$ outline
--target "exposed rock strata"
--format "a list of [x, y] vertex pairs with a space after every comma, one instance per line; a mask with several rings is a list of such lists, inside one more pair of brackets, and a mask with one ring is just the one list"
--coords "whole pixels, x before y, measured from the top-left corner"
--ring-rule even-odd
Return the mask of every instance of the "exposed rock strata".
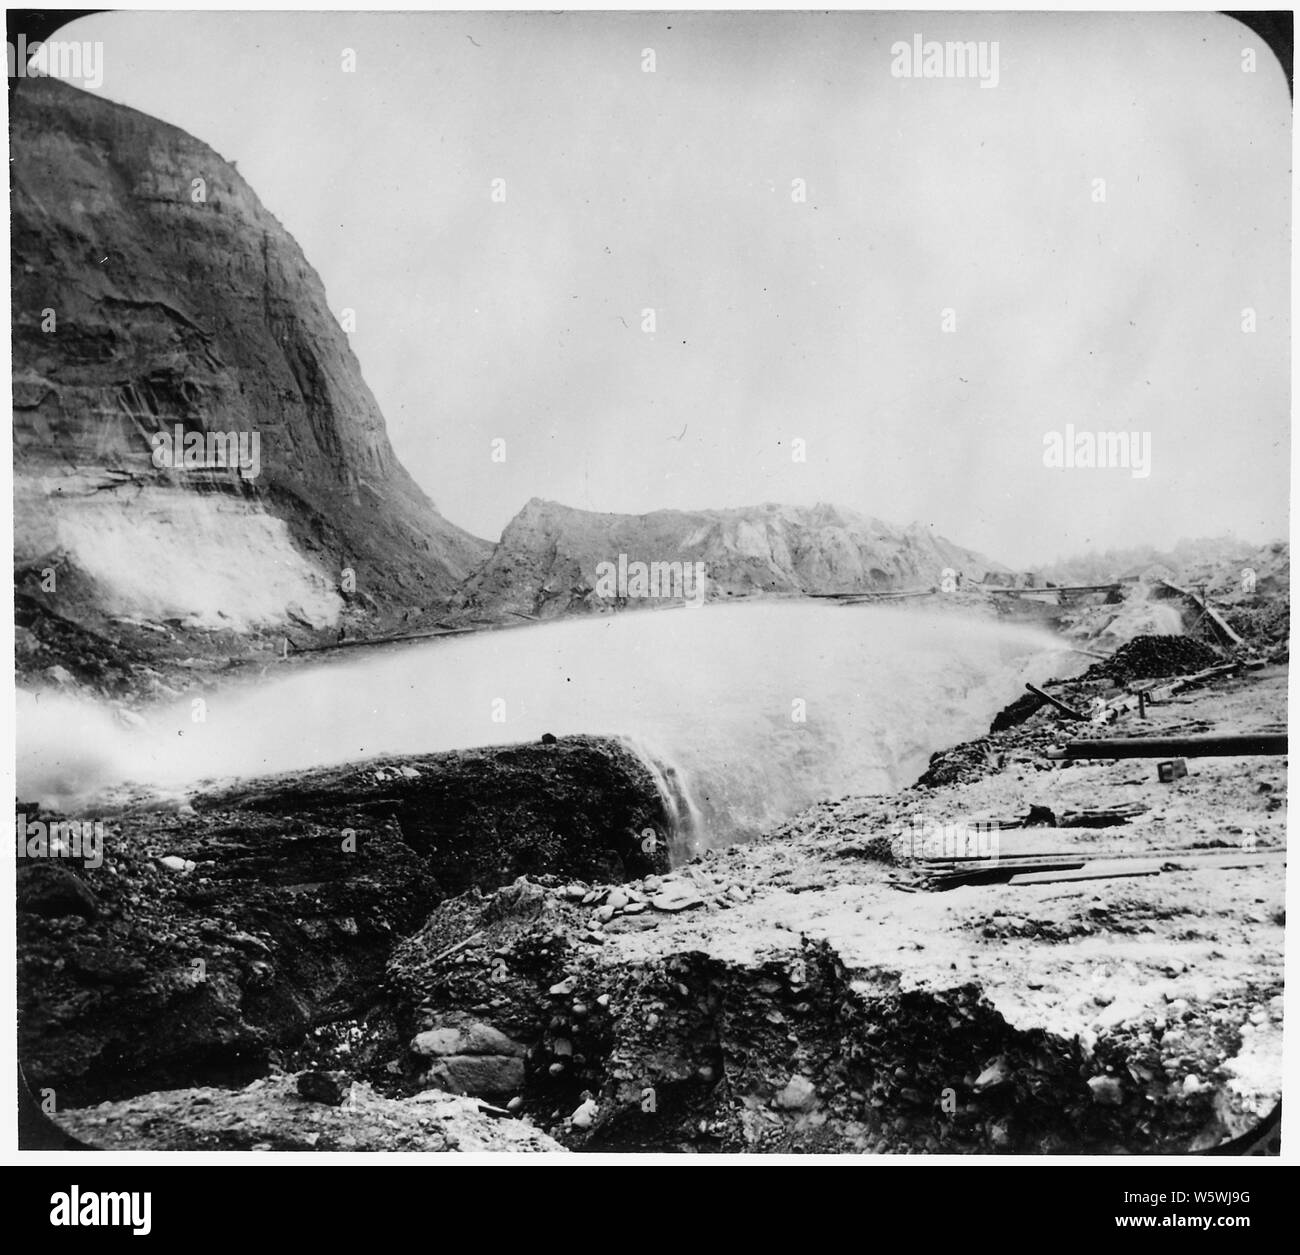
[[[33, 78], [10, 95], [16, 580], [29, 603], [155, 656], [183, 650], [215, 632], [217, 650], [237, 651], [242, 636], [285, 631], [305, 639], [326, 631], [368, 632], [430, 612], [436, 617], [489, 545], [445, 521], [397, 461], [375, 402], [318, 278], [297, 245], [230, 164], [201, 142], [151, 117], [50, 79]], [[238, 433], [259, 438], [260, 473], [251, 479], [232, 467], [157, 467], [150, 438], [180, 425], [188, 433]], [[41, 638], [20, 638], [19, 663], [34, 669], [59, 651]]]

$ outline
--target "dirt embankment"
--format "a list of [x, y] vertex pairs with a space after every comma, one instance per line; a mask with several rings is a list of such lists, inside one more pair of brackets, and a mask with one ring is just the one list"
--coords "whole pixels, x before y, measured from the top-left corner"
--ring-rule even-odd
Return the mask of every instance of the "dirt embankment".
[[[225, 792], [205, 792], [165, 809], [135, 804], [105, 819], [102, 864], [89, 868], [70, 858], [19, 858], [19, 1052], [31, 1087], [53, 1090], [58, 1106], [74, 1105], [170, 1087], [248, 1082], [289, 1055], [306, 1063], [322, 1041], [332, 1049], [351, 1040], [346, 1024], [357, 1016], [369, 1020], [376, 1079], [394, 1081], [383, 1069], [387, 1013], [381, 991], [386, 961], [396, 941], [419, 927], [435, 904], [473, 884], [491, 888], [525, 874], [559, 873], [604, 879], [642, 874], [666, 866], [666, 844], [645, 841], [644, 830], [668, 831], [654, 781], [641, 763], [615, 742], [576, 736], [548, 743], [394, 759], [253, 782]], [[58, 818], [19, 804], [32, 842]]]
[[[1277, 666], [1213, 677], [1177, 692], [1153, 691], [1142, 713], [1122, 706], [1084, 725], [1048, 705], [985, 741], [950, 782], [818, 805], [758, 841], [717, 852], [671, 872], [626, 867], [624, 877], [537, 870], [491, 893], [474, 888], [441, 903], [389, 950], [383, 996], [369, 1015], [327, 1024], [278, 1061], [286, 1068], [341, 1068], [402, 1100], [456, 1089], [532, 1124], [571, 1149], [625, 1150], [1024, 1153], [1172, 1153], [1211, 1147], [1254, 1128], [1280, 1097], [1286, 774], [1280, 757], [1188, 758], [1188, 775], [1164, 784], [1151, 760], [1059, 762], [1045, 751], [1077, 736], [1248, 731], [1285, 724], [1286, 672]], [[185, 1145], [179, 1095], [145, 1095], [103, 1113], [123, 1116], [118, 1145]], [[1002, 865], [1040, 861], [1049, 871], [1010, 883], [951, 883], [944, 861], [992, 852]], [[210, 1100], [261, 1143], [269, 1140], [264, 1107], [238, 1091], [215, 1091]], [[1083, 705], [1087, 688], [1124, 697], [1105, 676], [1052, 689]], [[156, 1101], [167, 1134], [152, 1132], [145, 1115]], [[359, 1086], [346, 1101], [368, 1109], [372, 1091]]]

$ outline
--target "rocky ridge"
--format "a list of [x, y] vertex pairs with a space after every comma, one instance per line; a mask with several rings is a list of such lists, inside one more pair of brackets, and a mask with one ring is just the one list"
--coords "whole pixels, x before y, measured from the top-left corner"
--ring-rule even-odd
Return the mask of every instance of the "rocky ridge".
[[507, 526], [494, 552], [464, 584], [456, 602], [463, 615], [493, 620], [508, 615], [544, 618], [677, 603], [695, 598], [694, 586], [685, 583], [678, 595], [647, 598], [610, 596], [598, 584], [599, 564], [626, 562], [702, 564], [706, 601], [757, 595], [806, 595], [937, 586], [946, 568], [976, 579], [997, 565], [916, 525], [902, 529], [843, 508], [825, 504], [809, 508], [771, 504], [735, 509], [690, 511], [664, 510], [638, 516], [589, 512], [533, 498]]

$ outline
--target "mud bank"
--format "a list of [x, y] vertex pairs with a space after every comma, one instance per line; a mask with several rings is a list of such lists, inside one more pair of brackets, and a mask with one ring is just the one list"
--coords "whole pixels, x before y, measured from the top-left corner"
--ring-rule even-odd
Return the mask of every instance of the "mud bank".
[[[313, 1028], [360, 1016], [384, 1023], [380, 988], [394, 942], [418, 928], [438, 902], [472, 884], [490, 888], [526, 874], [553, 872], [617, 880], [665, 865], [665, 845], [645, 847], [643, 829], [667, 830], [654, 781], [641, 763], [617, 743], [574, 736], [549, 744], [385, 760], [261, 781], [196, 795], [178, 807], [129, 806], [105, 820], [103, 865], [91, 868], [63, 859], [18, 859], [19, 1055], [33, 1089], [52, 1088], [63, 1106], [182, 1086], [245, 1083], [265, 1074], [281, 1051], [299, 1048]], [[19, 804], [28, 821], [54, 819]]]

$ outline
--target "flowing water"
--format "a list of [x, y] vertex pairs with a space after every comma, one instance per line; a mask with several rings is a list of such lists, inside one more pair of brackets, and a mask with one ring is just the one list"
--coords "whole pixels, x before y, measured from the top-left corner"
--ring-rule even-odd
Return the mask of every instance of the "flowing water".
[[902, 609], [795, 602], [762, 602], [587, 618], [349, 654], [325, 663], [269, 669], [261, 681], [232, 686], [207, 697], [204, 721], [195, 722], [190, 700], [146, 711], [144, 727], [125, 729], [106, 711], [46, 695], [19, 694], [19, 797], [63, 803], [130, 780], [171, 791], [206, 779], [258, 775], [387, 754], [425, 752], [534, 740], [544, 734], [601, 733], [624, 738], [652, 768], [677, 820], [679, 849], [723, 843], [758, 831], [822, 797], [889, 791], [912, 783], [933, 751], [984, 732], [994, 712], [1022, 691], [1024, 682], [1076, 670], [1078, 659], [1042, 630]]

